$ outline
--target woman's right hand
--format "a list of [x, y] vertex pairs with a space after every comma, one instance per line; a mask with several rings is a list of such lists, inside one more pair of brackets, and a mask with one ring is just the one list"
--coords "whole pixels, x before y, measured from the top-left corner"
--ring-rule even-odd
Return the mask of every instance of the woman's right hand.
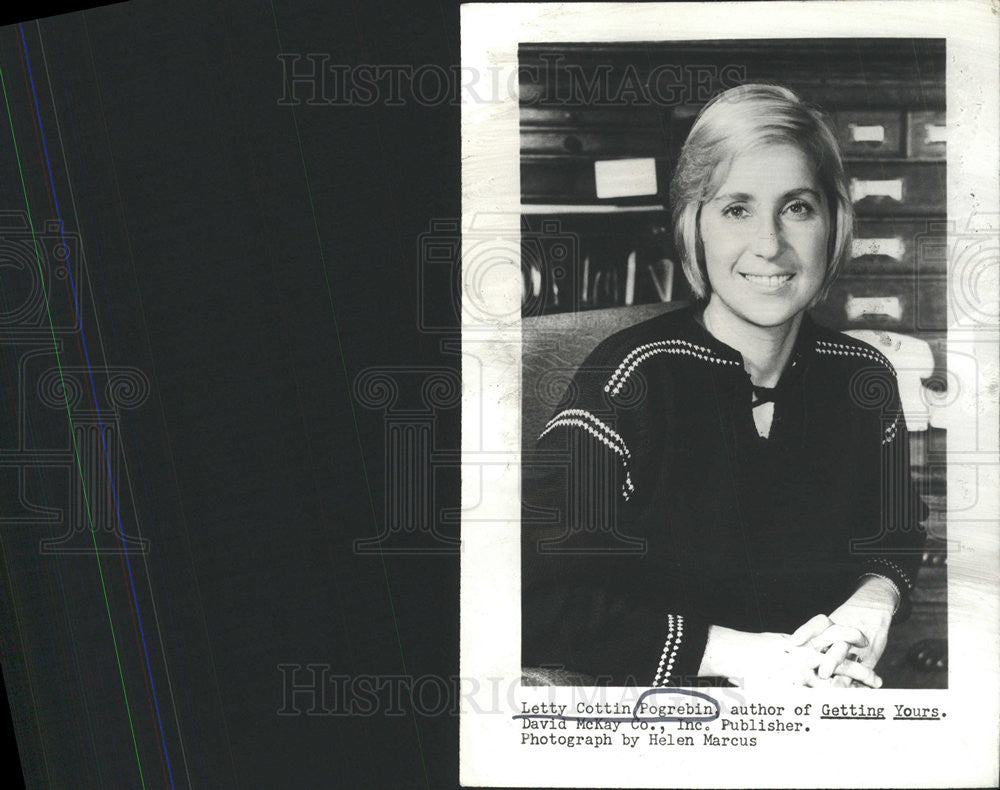
[[[828, 687], [834, 685], [834, 678], [824, 679], [819, 677], [816, 671], [825, 658], [824, 653], [809, 644], [796, 645], [790, 635], [775, 633], [753, 633], [712, 625], [709, 630], [705, 653], [699, 671], [700, 675], [722, 676], [738, 686], [755, 688], [765, 685]], [[849, 660], [840, 664], [835, 670], [838, 675], [872, 687], [880, 686], [880, 680], [870, 668]]]

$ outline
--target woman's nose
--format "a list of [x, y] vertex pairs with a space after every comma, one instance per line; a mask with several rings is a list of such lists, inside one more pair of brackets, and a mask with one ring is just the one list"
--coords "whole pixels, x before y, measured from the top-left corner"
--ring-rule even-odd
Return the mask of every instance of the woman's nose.
[[778, 254], [780, 247], [779, 229], [775, 220], [768, 217], [762, 217], [758, 223], [752, 243], [753, 252], [760, 257], [771, 258]]

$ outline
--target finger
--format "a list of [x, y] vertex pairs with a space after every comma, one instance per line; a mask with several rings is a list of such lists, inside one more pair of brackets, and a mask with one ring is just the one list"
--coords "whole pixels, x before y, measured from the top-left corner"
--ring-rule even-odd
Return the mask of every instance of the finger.
[[870, 643], [865, 634], [855, 627], [833, 624], [821, 633], [815, 636], [810, 641], [810, 646], [820, 650], [828, 648], [837, 642], [843, 642], [859, 648], [865, 648]]
[[817, 688], [828, 687], [832, 684], [832, 680], [820, 678], [815, 672], [811, 671], [807, 673], [803, 673], [801, 685], [813, 688]]
[[832, 622], [826, 615], [820, 614], [812, 618], [801, 626], [789, 637], [793, 645], [799, 646], [803, 645], [811, 639], [821, 634], [831, 626]]
[[818, 676], [823, 679], [829, 679], [833, 674], [838, 665], [845, 661], [851, 646], [846, 642], [835, 642], [824, 655], [817, 670]]
[[874, 670], [878, 662], [882, 655], [884, 648], [879, 649], [878, 645], [872, 645], [870, 648], [863, 651], [854, 651], [860, 653], [857, 662]]
[[794, 669], [799, 672], [809, 672], [813, 673], [817, 670], [824, 658], [824, 654], [814, 649], [810, 645], [795, 647], [790, 650], [786, 660], [786, 664], [789, 668]]
[[871, 688], [880, 688], [882, 685], [882, 680], [872, 669], [854, 661], [845, 661], [838, 665], [835, 671], [837, 675], [846, 676]]
[[809, 685], [814, 688], [847, 688], [854, 684], [860, 687], [864, 687], [864, 684], [859, 683], [851, 678], [844, 676], [835, 674], [830, 679], [823, 679], [816, 675]]

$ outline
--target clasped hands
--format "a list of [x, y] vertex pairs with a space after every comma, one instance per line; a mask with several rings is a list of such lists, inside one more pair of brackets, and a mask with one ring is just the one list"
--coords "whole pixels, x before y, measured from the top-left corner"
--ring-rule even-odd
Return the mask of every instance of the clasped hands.
[[894, 587], [880, 577], [866, 577], [853, 595], [829, 615], [816, 615], [790, 634], [742, 632], [718, 626], [711, 627], [700, 674], [721, 675], [740, 686], [787, 685], [840, 688], [854, 686], [879, 688], [883, 680], [873, 671], [885, 648], [891, 619], [898, 602]]

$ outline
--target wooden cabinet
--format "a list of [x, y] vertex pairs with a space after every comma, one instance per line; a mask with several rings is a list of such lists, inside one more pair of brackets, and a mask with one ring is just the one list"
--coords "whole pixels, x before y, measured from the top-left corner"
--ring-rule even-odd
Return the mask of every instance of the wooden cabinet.
[[852, 259], [846, 268], [844, 274], [905, 275], [915, 280], [926, 274], [943, 275], [947, 273], [947, 242], [946, 223], [939, 218], [895, 218], [859, 217], [854, 239]]
[[907, 155], [912, 159], [923, 159], [944, 160], [946, 156], [946, 124], [945, 113], [942, 109], [931, 111], [913, 111], [908, 114], [908, 120]]
[[946, 184], [944, 163], [900, 161], [858, 161], [847, 163], [846, 167], [851, 194], [858, 217], [913, 216], [943, 217], [946, 212]]
[[897, 110], [850, 110], [838, 112], [834, 116], [836, 129], [843, 154], [848, 157], [888, 157], [899, 156], [902, 152], [902, 113]]
[[815, 318], [824, 325], [842, 329], [879, 329], [919, 336], [926, 332], [940, 332], [946, 330], [946, 281], [943, 275], [925, 274], [918, 278], [904, 274], [874, 273], [855, 274], [847, 272], [835, 281], [826, 299], [811, 312]]

